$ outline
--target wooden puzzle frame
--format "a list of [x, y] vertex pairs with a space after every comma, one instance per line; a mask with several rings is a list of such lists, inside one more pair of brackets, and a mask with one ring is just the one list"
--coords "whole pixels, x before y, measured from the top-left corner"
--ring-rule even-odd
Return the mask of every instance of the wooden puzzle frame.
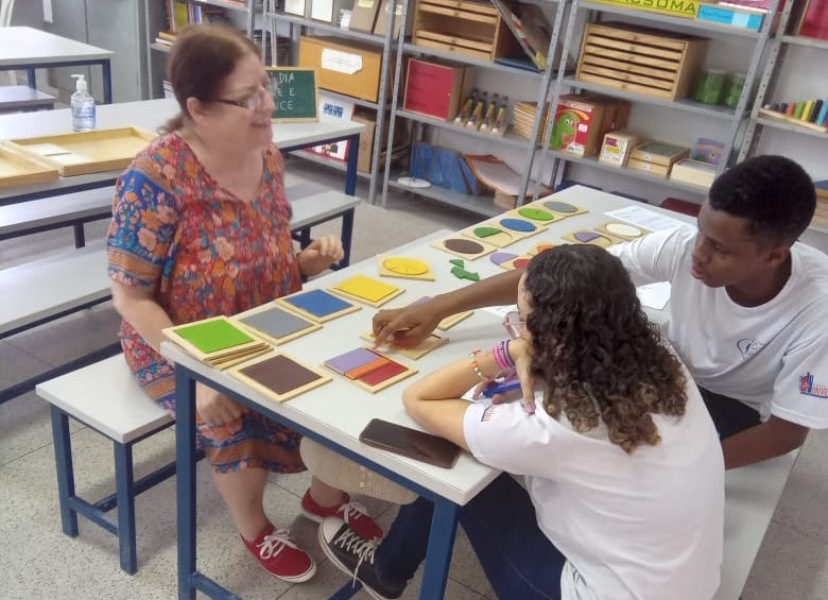
[[[169, 340], [177, 344], [198, 359], [219, 369], [225, 369], [269, 350], [270, 345], [256, 335], [244, 328], [240, 327], [225, 316], [218, 316], [185, 324], [178, 325], [162, 329], [162, 334]], [[220, 322], [250, 338], [248, 341], [217, 349], [213, 351], [204, 351], [180, 333], [182, 330], [207, 325]]]
[[[436, 241], [431, 242], [430, 246], [442, 251], [466, 260], [473, 261], [489, 254], [497, 250], [497, 247], [483, 242], [477, 239], [471, 239], [459, 234], [452, 234]], [[445, 246], [445, 243], [450, 240], [471, 241], [481, 246], [482, 251], [474, 254], [464, 254], [451, 249]]]
[[[373, 307], [378, 308], [382, 306], [394, 298], [405, 292], [405, 289], [362, 275], [355, 275], [328, 289], [328, 291], [335, 295], [340, 296], [348, 300], [363, 303]], [[360, 278], [389, 287], [396, 288], [392, 292], [375, 301], [368, 298], [362, 297], [342, 289], [337, 286]]]
[[[281, 403], [321, 386], [331, 381], [332, 377], [319, 369], [304, 363], [284, 353], [274, 351], [253, 361], [236, 367], [228, 371], [230, 375], [250, 386], [274, 401]], [[261, 363], [280, 357], [287, 359], [306, 370], [318, 376], [318, 378], [280, 394], [244, 372], [242, 372]]]
[[[318, 323], [324, 323], [357, 311], [363, 309], [360, 305], [352, 303], [347, 299], [341, 297], [326, 290], [317, 289], [315, 290], [304, 290], [278, 299], [273, 301], [278, 305], [303, 317]], [[290, 303], [290, 299], [300, 297], [309, 294], [317, 294], [323, 293], [349, 305], [348, 307], [334, 312], [323, 315], [318, 315], [308, 311], [300, 307]]]
[[[357, 378], [351, 378], [346, 375], [327, 365], [327, 361], [323, 362], [324, 367], [336, 373], [346, 380], [372, 393], [377, 393], [417, 373], [417, 369], [390, 357], [384, 353], [374, 349], [365, 348], [374, 354], [400, 366], [404, 368], [403, 371], [377, 384], [371, 385]], [[342, 355], [340, 354], [327, 360], [332, 360]]]
[[[532, 203], [520, 206], [505, 213], [502, 215], [511, 218], [515, 218], [529, 221], [535, 224], [540, 224], [546, 226], [553, 224], [563, 219], [559, 214], [539, 206], [536, 206]], [[545, 220], [534, 218], [520, 214], [520, 211], [525, 209], [541, 211], [542, 212], [552, 216], [552, 219]]]
[[[322, 324], [311, 320], [275, 302], [272, 302], [236, 315], [230, 319], [244, 329], [276, 346], [283, 344], [316, 331], [322, 328]], [[267, 312], [276, 311], [308, 324], [305, 328], [290, 333], [281, 337], [277, 337], [244, 321], [245, 319], [259, 315]]]
[[[631, 241], [645, 236], [651, 232], [639, 226], [626, 223], [622, 221], [609, 221], [595, 227], [595, 230], [607, 236], [625, 241]], [[637, 235], [626, 235], [612, 231], [607, 227], [616, 224], [639, 230], [641, 232]]]
[[[389, 355], [399, 355], [412, 360], [417, 360], [449, 342], [449, 338], [432, 333], [416, 347], [406, 348], [390, 344], [383, 344], [383, 352]], [[372, 332], [365, 332], [360, 337], [368, 342], [375, 343], [375, 338]]]
[[[526, 205], [528, 207], [540, 208], [544, 210], [552, 213], [558, 217], [558, 220], [566, 218], [574, 217], [579, 215], [589, 213], [588, 209], [586, 209], [566, 200], [558, 199], [553, 196], [547, 196], [547, 197], [540, 199]], [[549, 202], [561, 203], [569, 205], [577, 209], [573, 212], [561, 212], [547, 206], [545, 204]]]
[[[561, 237], [562, 239], [577, 244], [589, 244], [603, 248], [607, 248], [622, 242], [623, 240], [618, 239], [603, 233], [592, 230], [584, 229], [580, 229], [568, 233]], [[580, 233], [586, 233], [598, 236], [594, 239], [589, 241], [578, 240], [575, 236]], [[609, 240], [609, 244], [598, 243], [597, 240], [601, 238]]]
[[[409, 279], [435, 281], [435, 275], [430, 264], [426, 260], [417, 258], [399, 256], [383, 255], [378, 255], [378, 271], [380, 276], [385, 277]], [[415, 261], [425, 265], [427, 269], [425, 273], [421, 274], [404, 274], [389, 269], [385, 263], [390, 260], [405, 261]]]

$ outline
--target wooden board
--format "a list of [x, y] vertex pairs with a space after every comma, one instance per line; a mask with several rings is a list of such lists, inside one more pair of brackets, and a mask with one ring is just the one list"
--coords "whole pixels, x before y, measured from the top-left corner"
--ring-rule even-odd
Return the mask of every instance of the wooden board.
[[318, 323], [323, 323], [360, 310], [361, 306], [352, 303], [325, 290], [309, 290], [295, 293], [275, 300], [276, 304]]
[[230, 375], [249, 385], [277, 402], [283, 402], [332, 381], [332, 377], [314, 367], [304, 364], [285, 354], [274, 352], [266, 355], [245, 365], [238, 366], [228, 371]]
[[105, 129], [67, 134], [15, 139], [7, 142], [8, 145], [58, 170], [61, 176], [69, 176], [122, 169], [128, 166], [138, 152], [157, 136], [153, 133], [134, 127]]
[[595, 230], [608, 236], [626, 241], [630, 241], [647, 235], [650, 231], [640, 227], [618, 221], [612, 221], [595, 226]]
[[353, 300], [367, 304], [374, 307], [380, 307], [392, 299], [403, 293], [405, 290], [390, 284], [361, 275], [355, 275], [341, 282], [329, 290], [335, 294]]
[[558, 221], [564, 218], [558, 214], [550, 211], [542, 206], [528, 205], [519, 207], [507, 212], [504, 216], [523, 219], [544, 225]]
[[[412, 360], [417, 360], [434, 350], [447, 343], [449, 338], [432, 333], [415, 347], [402, 347], [391, 344], [386, 344], [382, 346], [384, 353], [392, 355], [396, 354]], [[372, 332], [366, 332], [359, 337], [374, 344], [375, 338]]]
[[395, 360], [376, 350], [362, 347], [328, 359], [322, 365], [344, 377], [349, 381], [372, 393], [377, 393], [398, 382], [417, 373], [417, 369]]
[[431, 243], [430, 245], [435, 248], [467, 260], [474, 260], [491, 253], [495, 251], [496, 247], [478, 240], [474, 240], [458, 234], [453, 234], [445, 238]]
[[378, 257], [378, 267], [379, 275], [384, 277], [414, 279], [433, 281], [436, 279], [429, 263], [420, 259], [395, 256], [384, 256], [380, 255]]
[[622, 240], [603, 234], [598, 233], [595, 231], [582, 229], [568, 233], [561, 238], [567, 241], [579, 244], [589, 244], [605, 248], [609, 247], [616, 244], [621, 243]]
[[58, 179], [59, 174], [57, 169], [45, 164], [26, 154], [18, 151], [13, 148], [0, 143], [0, 188], [29, 185], [48, 182]]
[[472, 226], [462, 231], [461, 234], [472, 239], [501, 248], [505, 248], [514, 243], [543, 231], [547, 228], [536, 222], [510, 216], [506, 216]]
[[555, 196], [549, 196], [526, 205], [526, 207], [536, 208], [551, 212], [560, 219], [577, 216], [588, 212], [588, 210], [565, 201], [556, 199]]
[[227, 317], [219, 316], [163, 329], [162, 334], [168, 339], [176, 343], [197, 358], [219, 369], [225, 369], [271, 350], [270, 344], [232, 322]]
[[274, 345], [279, 345], [321, 329], [322, 325], [274, 303], [270, 303], [233, 316], [231, 320], [252, 333]]

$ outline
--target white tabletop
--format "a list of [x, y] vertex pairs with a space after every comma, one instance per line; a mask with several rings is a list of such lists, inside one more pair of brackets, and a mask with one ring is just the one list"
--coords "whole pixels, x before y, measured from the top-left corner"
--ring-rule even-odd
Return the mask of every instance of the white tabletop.
[[36, 66], [43, 63], [64, 63], [88, 60], [105, 60], [114, 56], [114, 52], [29, 27], [0, 27], [0, 67], [10, 65], [27, 65]]
[[[463, 454], [453, 469], [447, 470], [369, 447], [359, 442], [358, 436], [371, 418], [380, 418], [412, 427], [417, 426], [403, 410], [400, 393], [413, 378], [394, 385], [380, 393], [371, 394], [332, 373], [334, 381], [279, 405], [249, 386], [196, 360], [173, 344], [164, 342], [162, 352], [165, 356], [339, 444], [460, 505], [467, 503], [497, 475], [497, 471], [479, 463], [467, 454]], [[319, 365], [326, 359], [365, 344], [358, 336], [371, 330], [371, 319], [377, 309], [366, 306], [357, 312], [328, 322], [318, 331], [280, 346], [288, 354], [308, 364]], [[500, 316], [491, 311], [481, 309], [448, 331], [439, 333], [449, 338], [449, 343], [417, 361], [402, 360], [416, 367], [420, 374], [428, 373], [452, 360], [466, 356], [473, 349], [486, 347], [506, 336]], [[510, 246], [505, 251], [520, 254], [542, 241], [561, 242], [561, 236], [580, 228], [590, 228], [610, 220], [603, 212], [631, 205], [629, 200], [583, 187], [575, 187], [560, 193], [555, 197], [590, 209], [589, 213], [555, 223], [546, 231]], [[390, 308], [404, 306], [423, 296], [458, 288], [468, 284], [450, 274], [452, 255], [431, 247], [422, 239], [401, 250], [397, 249], [388, 253], [427, 260], [435, 271], [436, 281], [385, 279], [407, 291], [385, 305]], [[377, 259], [372, 258], [308, 283], [305, 288], [329, 287], [357, 273], [377, 277]], [[487, 256], [473, 261], [466, 261], [466, 268], [484, 277], [502, 272]], [[429, 238], [440, 239], [451, 232], [443, 231]], [[654, 209], [671, 216], [676, 214]]]
[[[178, 106], [175, 100], [169, 99], [153, 100], [103, 105], [97, 106], [97, 128], [103, 129], [134, 126], [153, 132], [178, 113]], [[349, 121], [319, 121], [306, 123], [283, 123], [273, 124], [273, 141], [282, 148], [313, 145], [324, 140], [337, 139], [361, 133], [366, 125]], [[0, 140], [5, 140], [71, 133], [71, 109], [66, 109], [0, 116]], [[61, 178], [55, 181], [36, 185], [0, 189], [0, 204], [14, 203], [17, 196], [48, 190], [48, 195], [56, 195], [67, 189], [75, 189], [81, 186], [92, 187], [103, 186], [114, 182], [121, 171], [109, 171]]]

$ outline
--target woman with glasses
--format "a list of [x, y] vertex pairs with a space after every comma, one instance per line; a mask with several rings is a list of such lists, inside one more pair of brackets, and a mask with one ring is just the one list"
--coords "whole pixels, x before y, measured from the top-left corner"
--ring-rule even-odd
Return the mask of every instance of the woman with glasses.
[[[173, 366], [158, 354], [163, 328], [215, 316], [235, 314], [301, 289], [301, 277], [315, 275], [343, 257], [342, 241], [330, 235], [316, 240], [299, 253], [294, 252], [289, 225], [291, 210], [284, 193], [284, 161], [272, 141], [271, 115], [275, 108], [268, 78], [255, 44], [233, 29], [216, 26], [193, 26], [179, 33], [168, 60], [168, 76], [181, 112], [164, 127], [161, 135], [136, 157], [119, 179], [107, 238], [108, 264], [115, 307], [123, 318], [120, 333], [126, 361], [149, 396], [174, 415], [175, 408]], [[288, 530], [274, 526], [264, 511], [263, 498], [268, 472], [291, 473], [305, 470], [299, 454], [299, 435], [199, 383], [196, 390], [197, 440], [212, 466], [213, 479], [247, 548], [271, 574], [290, 582], [306, 581], [316, 572], [313, 559], [291, 540]], [[343, 493], [315, 479], [302, 500], [302, 514], [317, 521], [334, 514], [342, 515], [367, 538], [383, 535], [375, 523]]]
[[[679, 359], [665, 345], [641, 309], [634, 286], [619, 259], [591, 245], [561, 245], [533, 257], [519, 283], [516, 314], [508, 315], [505, 324], [512, 338], [437, 370], [406, 389], [403, 397], [406, 410], [427, 430], [450, 440], [504, 473], [459, 511], [459, 519], [498, 598], [502, 600], [710, 600], [718, 587], [723, 545], [724, 465], [718, 437], [697, 389]], [[433, 506], [427, 499], [403, 506], [382, 543], [366, 540], [340, 519], [326, 518], [319, 530], [320, 544], [334, 564], [363, 583], [371, 597], [380, 599], [399, 598], [425, 556]], [[482, 401], [480, 388], [514, 376], [535, 381], [533, 412], [503, 396], [493, 403]], [[473, 402], [460, 398], [474, 387]], [[525, 489], [510, 474], [525, 476]]]

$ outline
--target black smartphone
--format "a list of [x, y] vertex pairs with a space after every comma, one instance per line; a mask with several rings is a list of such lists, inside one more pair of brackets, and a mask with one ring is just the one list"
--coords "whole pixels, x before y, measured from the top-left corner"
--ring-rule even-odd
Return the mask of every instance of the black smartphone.
[[443, 438], [417, 430], [379, 419], [372, 419], [359, 436], [360, 441], [368, 445], [422, 461], [427, 463], [446, 468], [451, 468], [458, 458], [461, 449], [453, 443]]

